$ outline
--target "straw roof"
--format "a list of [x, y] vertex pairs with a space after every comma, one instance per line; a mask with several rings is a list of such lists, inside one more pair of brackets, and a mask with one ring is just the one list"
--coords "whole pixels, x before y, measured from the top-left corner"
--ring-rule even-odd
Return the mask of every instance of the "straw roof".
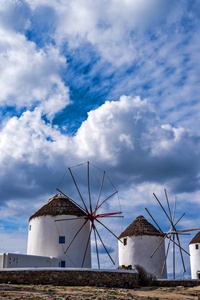
[[50, 216], [65, 215], [69, 215], [82, 216], [87, 215], [81, 209], [74, 204], [66, 197], [60, 194], [56, 194], [56, 195], [49, 199], [49, 201], [41, 208], [34, 214], [30, 217], [29, 221], [34, 218], [37, 217], [49, 215]]
[[140, 236], [147, 235], [154, 236], [158, 236], [162, 235], [154, 226], [147, 221], [144, 217], [140, 215], [123, 231], [119, 237], [120, 238], [126, 237], [129, 236]]
[[189, 245], [191, 244], [200, 243], [200, 230], [193, 238], [190, 242]]

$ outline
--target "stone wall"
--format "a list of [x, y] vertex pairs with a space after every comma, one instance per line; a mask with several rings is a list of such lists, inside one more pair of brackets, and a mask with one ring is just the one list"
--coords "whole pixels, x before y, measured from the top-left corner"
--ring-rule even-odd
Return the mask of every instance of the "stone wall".
[[200, 280], [192, 279], [177, 279], [169, 280], [171, 279], [167, 280], [163, 279], [158, 280], [160, 279], [156, 280], [154, 284], [155, 286], [168, 287], [172, 287], [181, 286], [188, 287], [192, 287], [200, 285]]
[[47, 269], [4, 269], [0, 270], [0, 283], [25, 284], [50, 284], [54, 285], [77, 286], [95, 286], [118, 287], [133, 287], [138, 284], [138, 273], [134, 271], [116, 270], [102, 270], [80, 269], [63, 269], [59, 268], [55, 269]]

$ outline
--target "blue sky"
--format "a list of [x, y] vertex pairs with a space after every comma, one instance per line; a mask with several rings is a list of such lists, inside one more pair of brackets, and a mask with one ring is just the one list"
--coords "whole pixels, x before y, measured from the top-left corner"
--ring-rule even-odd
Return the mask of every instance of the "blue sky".
[[[160, 211], [152, 193], [154, 192], [164, 201], [164, 187], [168, 191], [171, 201], [177, 196], [177, 218], [185, 211], [186, 215], [180, 223], [180, 228], [200, 227], [198, 213], [200, 207], [199, 194], [200, 180], [199, 148], [200, 138], [199, 131], [200, 59], [200, 5], [199, 1], [125, 0], [92, 1], [88, 0], [26, 0], [1, 0], [0, 11], [0, 134], [0, 164], [1, 168], [0, 183], [0, 252], [26, 252], [28, 218], [56, 192], [56, 188], [67, 167], [88, 161], [107, 171], [118, 189], [125, 217], [124, 227], [128, 226], [140, 213], [150, 220], [144, 209], [147, 205], [158, 217]], [[192, 236], [182, 238], [186, 249]], [[160, 221], [165, 228], [168, 222], [163, 218]]]

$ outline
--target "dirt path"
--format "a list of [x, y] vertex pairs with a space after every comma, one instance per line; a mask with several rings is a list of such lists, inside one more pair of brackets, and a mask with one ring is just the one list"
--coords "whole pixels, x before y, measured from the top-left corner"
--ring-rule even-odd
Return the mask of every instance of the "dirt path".
[[65, 286], [37, 285], [20, 285], [4, 284], [0, 284], [0, 299], [39, 299], [66, 299], [70, 300], [77, 299], [85, 299], [83, 300], [92, 299], [146, 299], [150, 300], [167, 299], [200, 299], [200, 287], [186, 288], [182, 287], [168, 288], [164, 288], [150, 287], [146, 288], [124, 289], [109, 288], [85, 287], [69, 287]]

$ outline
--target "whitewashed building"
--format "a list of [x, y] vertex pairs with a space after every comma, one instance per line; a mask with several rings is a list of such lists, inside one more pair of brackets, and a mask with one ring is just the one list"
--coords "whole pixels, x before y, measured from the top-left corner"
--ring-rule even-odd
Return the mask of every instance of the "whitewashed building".
[[155, 253], [151, 259], [150, 257], [163, 238], [163, 235], [151, 224], [142, 216], [138, 216], [121, 234], [119, 237], [121, 241], [118, 241], [119, 257], [119, 266], [127, 266], [131, 265], [133, 267], [136, 265], [140, 265], [148, 272], [154, 274], [158, 278], [164, 279], [167, 278], [167, 273], [166, 264], [165, 266], [163, 274], [161, 274], [162, 269], [165, 258], [165, 245], [164, 241]]
[[[74, 204], [66, 197], [60, 194], [58, 194], [53, 197], [40, 209], [33, 215], [29, 218], [29, 228], [27, 252], [28, 255], [46, 256], [50, 256], [59, 258], [61, 262], [61, 267], [78, 267], [91, 268], [91, 249], [89, 237], [90, 233], [90, 223], [89, 221], [83, 226], [86, 220], [86, 215], [79, 207]], [[82, 227], [82, 230], [78, 230]]]
[[48, 267], [58, 267], [61, 265], [61, 261], [57, 258], [53, 257], [41, 256], [37, 256], [24, 254], [12, 253], [0, 253], [0, 269], [3, 268], [29, 268]]
[[200, 232], [198, 232], [190, 242], [189, 244], [190, 258], [191, 274], [191, 278], [194, 279], [200, 279]]

